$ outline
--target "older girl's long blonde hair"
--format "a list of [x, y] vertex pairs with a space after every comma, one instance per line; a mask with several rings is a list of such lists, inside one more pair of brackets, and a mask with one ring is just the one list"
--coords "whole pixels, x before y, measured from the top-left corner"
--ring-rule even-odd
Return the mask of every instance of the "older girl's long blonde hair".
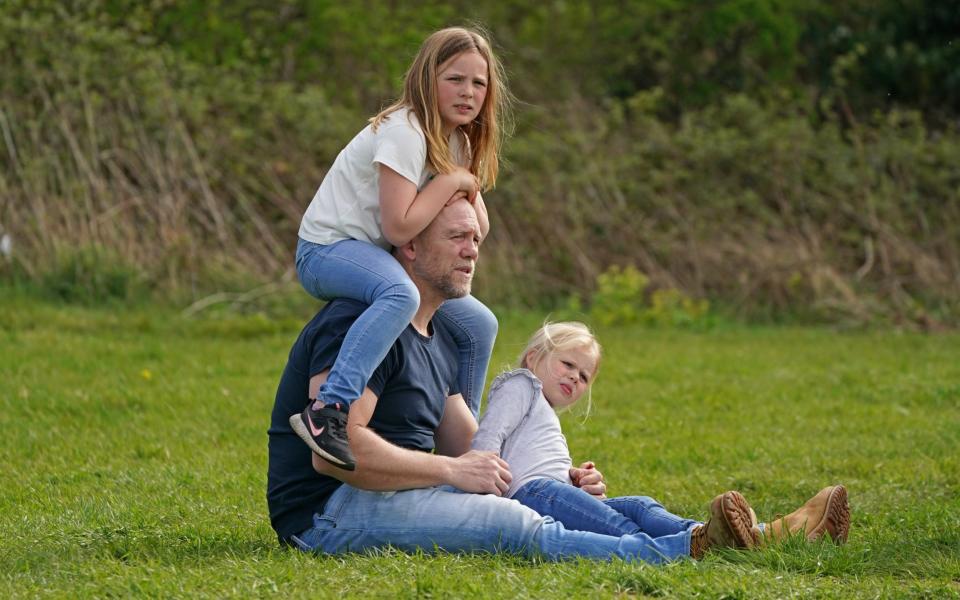
[[401, 98], [369, 120], [375, 130], [390, 114], [402, 109], [412, 110], [425, 133], [427, 150], [427, 164], [435, 173], [449, 173], [457, 166], [451, 155], [448, 140], [443, 134], [443, 125], [437, 98], [437, 81], [440, 67], [463, 51], [477, 51], [485, 60], [488, 67], [487, 90], [484, 103], [476, 119], [471, 124], [458, 128], [466, 135], [469, 145], [469, 171], [477, 176], [483, 191], [494, 187], [498, 173], [500, 151], [505, 132], [504, 122], [508, 121], [511, 101], [502, 67], [493, 52], [485, 35], [478, 30], [452, 26], [435, 32], [424, 41], [406, 74]]

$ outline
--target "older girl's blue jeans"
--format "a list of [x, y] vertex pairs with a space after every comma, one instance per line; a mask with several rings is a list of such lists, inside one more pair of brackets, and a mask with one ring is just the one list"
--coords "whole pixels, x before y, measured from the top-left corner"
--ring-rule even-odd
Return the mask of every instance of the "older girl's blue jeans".
[[543, 516], [513, 500], [495, 496], [467, 493], [445, 486], [390, 492], [376, 492], [360, 490], [344, 484], [335, 491], [321, 511], [315, 514], [312, 527], [292, 537], [289, 542], [304, 551], [335, 554], [391, 547], [405, 551], [488, 552], [506, 552], [557, 560], [581, 557], [605, 560], [615, 558], [659, 564], [689, 555], [690, 532], [685, 530], [669, 535], [654, 537], [646, 533], [624, 535], [619, 537], [569, 529], [549, 516]]
[[[390, 253], [372, 244], [355, 240], [343, 240], [326, 246], [299, 239], [295, 264], [301, 283], [308, 293], [319, 299], [350, 298], [370, 305], [348, 330], [337, 359], [319, 393], [318, 399], [324, 404], [340, 403], [347, 406], [360, 397], [371, 376], [419, 308], [419, 292], [402, 267]], [[458, 384], [474, 415], [478, 415], [488, 366], [498, 327], [496, 318], [490, 310], [472, 296], [445, 301], [434, 316], [446, 324], [457, 343], [459, 354]]]
[[629, 496], [609, 498], [601, 500], [570, 484], [547, 478], [541, 478], [525, 483], [512, 498], [543, 516], [549, 516], [561, 523], [568, 529], [593, 532], [611, 536], [647, 534], [670, 556], [685, 548], [689, 549], [689, 531], [700, 522], [679, 517], [669, 512], [654, 499], [644, 496]]

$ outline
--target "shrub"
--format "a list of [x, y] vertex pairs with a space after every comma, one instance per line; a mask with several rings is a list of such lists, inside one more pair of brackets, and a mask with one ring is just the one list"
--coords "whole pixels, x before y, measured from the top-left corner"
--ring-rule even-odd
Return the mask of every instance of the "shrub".
[[[623, 79], [624, 71], [642, 75], [624, 62], [596, 68], [608, 54], [627, 62], [643, 59], [616, 50], [632, 45], [641, 17], [578, 2], [525, 7], [513, 2], [484, 7], [492, 25], [509, 21], [503, 40], [526, 48], [556, 29], [563, 32], [544, 47], [582, 54], [553, 62], [578, 75], [595, 68], [594, 86], [529, 70], [545, 63], [535, 52], [504, 58], [518, 73], [516, 88], [543, 101], [523, 105], [497, 189], [486, 194], [493, 224], [474, 289], [490, 304], [557, 307], [575, 292], [618, 301], [596, 311], [613, 319], [631, 319], [656, 306], [654, 321], [682, 320], [700, 310], [681, 298], [708, 298], [750, 316], [797, 314], [817, 319], [916, 323], [960, 322], [960, 134], [955, 126], [933, 130], [920, 112], [897, 109], [834, 118], [836, 96], [814, 103], [791, 85], [738, 95], [716, 85], [679, 111], [677, 92], [696, 81]], [[354, 18], [352, 6], [331, 5], [303, 21], [304, 3], [254, 11], [242, 26], [203, 3], [9, 1], [0, 7], [0, 222], [16, 241], [16, 269], [0, 266], [0, 279], [17, 272], [37, 280], [62, 269], [61, 247], [107, 249], [165, 294], [190, 300], [236, 280], [254, 287], [289, 276], [299, 218], [338, 151], [382, 101], [422, 35], [452, 13], [378, 8], [369, 15], [375, 25], [401, 19], [391, 35]], [[765, 16], [745, 47], [728, 47], [746, 65], [751, 46], [798, 24], [762, 2], [747, 2], [729, 14], [720, 6], [702, 22], [721, 46], [757, 9]], [[683, 4], [645, 8], [654, 25], [697, 19]], [[577, 24], [610, 26], [593, 47], [577, 46]], [[760, 51], [761, 55], [787, 69], [795, 60], [779, 52], [791, 33]], [[621, 272], [605, 283], [599, 276], [618, 263], [635, 265], [648, 285]], [[391, 57], [378, 73], [369, 74], [386, 54]], [[611, 80], [625, 83], [614, 92], [603, 88]], [[222, 14], [242, 13], [242, 2]]]
[[81, 247], [61, 250], [51, 268], [40, 276], [41, 290], [59, 300], [75, 303], [90, 304], [99, 304], [115, 301], [127, 302], [142, 298], [147, 291], [146, 281], [135, 265], [130, 263], [110, 249], [96, 246]]
[[702, 326], [707, 324], [709, 302], [705, 300], [694, 300], [678, 290], [670, 288], [648, 291], [649, 279], [632, 265], [624, 267], [614, 266], [598, 276], [596, 289], [591, 299], [590, 318], [595, 322], [604, 326], [627, 325], [640, 322], [656, 326], [681, 327]]
[[644, 313], [645, 300], [644, 295], [649, 282], [648, 278], [631, 265], [625, 267], [613, 266], [598, 276], [596, 290], [591, 299], [590, 315], [593, 320], [603, 325], [628, 324], [638, 322]]

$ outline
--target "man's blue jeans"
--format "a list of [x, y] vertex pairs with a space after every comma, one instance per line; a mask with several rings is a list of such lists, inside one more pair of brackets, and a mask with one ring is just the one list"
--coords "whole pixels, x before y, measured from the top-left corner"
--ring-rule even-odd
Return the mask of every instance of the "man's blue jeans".
[[[320, 299], [350, 298], [370, 305], [352, 325], [343, 341], [338, 357], [319, 393], [319, 399], [324, 405], [336, 402], [348, 405], [359, 398], [370, 377], [385, 357], [389, 349], [408, 325], [419, 307], [419, 292], [402, 267], [390, 253], [372, 244], [355, 240], [343, 240], [326, 246], [300, 239], [297, 249], [296, 266], [301, 283], [308, 293]], [[436, 314], [436, 318], [447, 324], [456, 341], [459, 351], [458, 385], [474, 414], [478, 415], [488, 366], [498, 327], [496, 318], [490, 310], [472, 296], [445, 301]]]
[[568, 529], [587, 531], [613, 536], [645, 534], [655, 539], [660, 546], [670, 548], [664, 551], [672, 555], [689, 548], [690, 530], [700, 523], [673, 515], [652, 498], [644, 496], [629, 496], [609, 498], [601, 500], [570, 484], [547, 478], [541, 478], [526, 483], [514, 494], [513, 498], [543, 516], [549, 516], [560, 522]]
[[495, 496], [465, 493], [447, 486], [392, 492], [370, 492], [343, 485], [328, 500], [322, 513], [314, 514], [314, 526], [291, 538], [291, 542], [302, 550], [333, 554], [391, 547], [405, 551], [490, 552], [507, 552], [556, 560], [580, 557], [606, 560], [617, 557], [627, 561], [640, 561], [658, 564], [689, 555], [690, 532], [678, 533], [667, 543], [643, 533], [615, 537], [590, 532], [570, 530], [550, 517], [543, 516], [513, 500]]

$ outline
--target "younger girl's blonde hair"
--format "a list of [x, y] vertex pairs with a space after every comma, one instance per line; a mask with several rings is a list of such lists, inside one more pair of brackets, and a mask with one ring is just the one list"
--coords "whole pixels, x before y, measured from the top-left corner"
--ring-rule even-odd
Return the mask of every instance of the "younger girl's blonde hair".
[[437, 89], [439, 69], [449, 60], [466, 51], [476, 51], [485, 59], [488, 69], [486, 98], [480, 112], [471, 124], [459, 128], [467, 138], [470, 157], [469, 171], [478, 177], [482, 191], [488, 190], [495, 185], [499, 164], [500, 151], [504, 135], [504, 123], [509, 117], [510, 97], [502, 67], [494, 54], [484, 33], [476, 29], [453, 27], [436, 31], [424, 41], [405, 76], [401, 98], [370, 119], [374, 130], [391, 114], [402, 109], [412, 110], [425, 133], [427, 152], [427, 164], [435, 173], [449, 173], [457, 166], [450, 153], [449, 142], [443, 134], [443, 122], [438, 108]]
[[592, 384], [599, 370], [602, 350], [598, 341], [587, 325], [582, 322], [547, 322], [531, 336], [519, 359], [519, 366], [531, 370], [539, 363], [555, 352], [580, 348], [586, 348], [596, 359], [596, 364], [594, 372], [590, 374], [590, 385], [588, 389], [587, 414], [592, 403]]

